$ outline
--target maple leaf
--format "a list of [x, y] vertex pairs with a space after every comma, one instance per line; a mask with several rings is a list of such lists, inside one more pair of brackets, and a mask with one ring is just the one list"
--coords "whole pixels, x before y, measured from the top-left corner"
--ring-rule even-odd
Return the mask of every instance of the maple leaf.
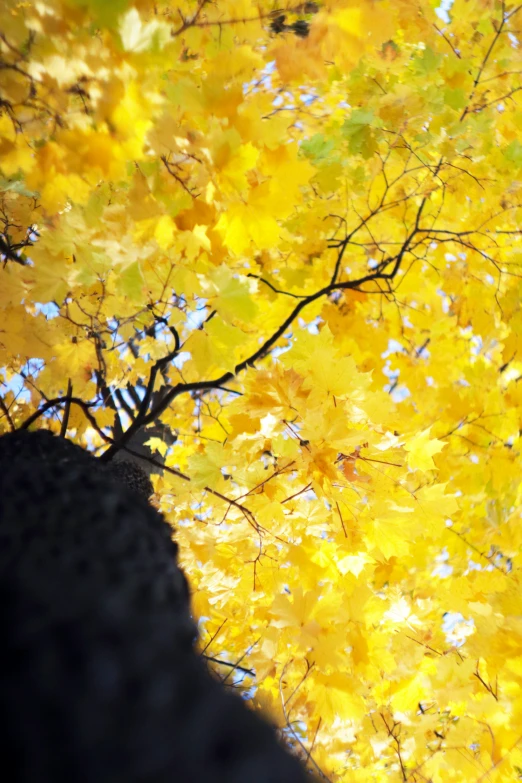
[[141, 52], [153, 47], [162, 48], [170, 39], [170, 29], [167, 23], [155, 20], [145, 23], [141, 21], [140, 14], [136, 8], [131, 8], [120, 18], [119, 31], [123, 46], [126, 51]]
[[[256, 666], [256, 707], [268, 709], [287, 734], [297, 730], [309, 765], [329, 779], [399, 781], [419, 770], [428, 779], [472, 783], [482, 774], [516, 778], [521, 644], [517, 574], [522, 558], [520, 463], [522, 400], [520, 59], [518, 45], [522, 8], [486, 0], [468, 0], [442, 12], [432, 0], [331, 0], [276, 9], [270, 0], [179, 1], [174, 10], [142, 0], [68, 0], [52, 4], [5, 1], [0, 12], [1, 117], [0, 128], [0, 431], [26, 426], [52, 428], [101, 453], [130, 426], [136, 438], [153, 422], [144, 448], [167, 455], [167, 469], [154, 477], [157, 502], [174, 528], [203, 627], [211, 629], [216, 657]], [[65, 409], [69, 388], [78, 404]]]
[[408, 464], [410, 468], [425, 471], [431, 470], [435, 468], [435, 464], [431, 456], [440, 452], [446, 444], [442, 441], [436, 439], [430, 438], [430, 428], [429, 428], [417, 434], [403, 445], [408, 454]]

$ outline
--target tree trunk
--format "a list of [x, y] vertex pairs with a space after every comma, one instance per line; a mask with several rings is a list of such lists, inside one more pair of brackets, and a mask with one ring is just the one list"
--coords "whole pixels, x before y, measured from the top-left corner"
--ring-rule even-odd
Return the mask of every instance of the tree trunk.
[[0, 611], [3, 633], [0, 648], [0, 747], [4, 769], [11, 769], [10, 780], [22, 783], [256, 783], [302, 783], [310, 779], [297, 761], [279, 746], [272, 729], [211, 677], [194, 648], [196, 629], [190, 616], [187, 583], [177, 563], [177, 545], [171, 540], [171, 528], [138, 492], [122, 483], [122, 475], [78, 447], [47, 432], [20, 431], [0, 437]]

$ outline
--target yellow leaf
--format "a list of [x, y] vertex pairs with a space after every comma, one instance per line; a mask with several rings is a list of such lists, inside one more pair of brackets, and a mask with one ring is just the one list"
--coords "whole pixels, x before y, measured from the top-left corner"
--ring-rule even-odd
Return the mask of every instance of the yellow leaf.
[[361, 572], [370, 560], [366, 553], [360, 553], [356, 555], [347, 555], [336, 563], [337, 567], [341, 574], [345, 575], [348, 572], [352, 572], [357, 578]]
[[310, 689], [310, 696], [316, 704], [317, 713], [324, 717], [325, 721], [331, 722], [337, 718], [344, 720], [358, 720], [365, 714], [365, 705], [363, 701], [355, 692], [353, 679], [342, 673], [335, 673], [330, 675], [316, 675]]
[[222, 234], [224, 244], [237, 255], [241, 255], [246, 252], [252, 241], [258, 249], [270, 248], [277, 244], [280, 232], [278, 224], [275, 218], [256, 206], [244, 205], [233, 205], [220, 217], [215, 229]]
[[215, 488], [222, 476], [221, 467], [222, 469], [223, 449], [221, 445], [216, 443], [209, 443], [206, 448], [205, 452], [192, 455], [188, 460], [189, 465], [191, 480], [194, 486], [198, 488], [202, 488], [208, 486]]
[[389, 558], [393, 556], [400, 557], [404, 556], [410, 549], [410, 542], [406, 539], [404, 522], [399, 518], [382, 518], [374, 521], [372, 528], [368, 533], [368, 540], [381, 551], [385, 558]]
[[440, 452], [447, 444], [443, 441], [430, 438], [430, 427], [411, 438], [405, 443], [404, 448], [408, 453], [408, 466], [414, 470], [417, 469], [424, 471], [435, 469], [435, 465], [432, 458], [433, 455]]
[[149, 446], [152, 451], [158, 451], [161, 455], [161, 456], [165, 457], [168, 447], [166, 443], [160, 438], [156, 437], [152, 437], [147, 441], [146, 440], [145, 445]]
[[419, 703], [423, 703], [429, 695], [430, 691], [429, 686], [429, 682], [424, 675], [416, 675], [409, 680], [405, 685], [396, 691], [391, 698], [391, 702], [394, 710], [400, 712], [417, 711]]
[[167, 215], [162, 215], [157, 222], [154, 231], [154, 235], [159, 245], [162, 249], [166, 249], [172, 246], [174, 239], [174, 235], [177, 229], [175, 224], [171, 217]]
[[130, 8], [126, 14], [121, 17], [119, 30], [123, 46], [126, 51], [141, 52], [153, 47], [162, 48], [170, 39], [170, 26], [166, 23], [153, 18], [150, 22], [144, 23], [141, 21], [140, 14], [136, 8]]
[[242, 276], [234, 274], [223, 264], [215, 270], [209, 278], [213, 283], [217, 295], [213, 301], [213, 305], [225, 321], [231, 324], [239, 320], [249, 322], [255, 315], [258, 310], [253, 298], [256, 287], [255, 281], [249, 280]]

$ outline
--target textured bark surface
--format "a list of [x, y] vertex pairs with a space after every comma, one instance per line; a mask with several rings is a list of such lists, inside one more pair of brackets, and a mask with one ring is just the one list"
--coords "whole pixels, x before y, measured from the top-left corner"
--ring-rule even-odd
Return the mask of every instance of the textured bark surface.
[[0, 648], [0, 748], [4, 770], [11, 780], [26, 783], [118, 783], [178, 781], [182, 783], [303, 783], [311, 780], [297, 761], [280, 747], [271, 728], [249, 711], [243, 702], [212, 679], [193, 647], [196, 631], [189, 612], [187, 582], [177, 563], [177, 547], [166, 522], [135, 489], [124, 485], [122, 477], [73, 444], [42, 431], [35, 433], [22, 431], [0, 437], [0, 615], [3, 633]]

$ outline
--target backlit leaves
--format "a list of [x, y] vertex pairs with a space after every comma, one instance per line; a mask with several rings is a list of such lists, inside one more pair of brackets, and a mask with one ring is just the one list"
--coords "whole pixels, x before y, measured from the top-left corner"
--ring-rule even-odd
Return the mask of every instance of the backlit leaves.
[[519, 570], [522, 548], [520, 438], [522, 417], [521, 200], [521, 9], [495, 0], [456, 0], [449, 9], [435, 0], [336, 0], [278, 5], [264, 0], [98, 2], [94, 0], [48, 0], [25, 4], [7, 0], [0, 11], [0, 428], [46, 426], [102, 453], [129, 426], [167, 467], [154, 476], [157, 503], [175, 527], [207, 653], [240, 664], [228, 680], [248, 690], [254, 708], [267, 711], [305, 763], [334, 781], [512, 781], [522, 774], [520, 691], [522, 685]]

